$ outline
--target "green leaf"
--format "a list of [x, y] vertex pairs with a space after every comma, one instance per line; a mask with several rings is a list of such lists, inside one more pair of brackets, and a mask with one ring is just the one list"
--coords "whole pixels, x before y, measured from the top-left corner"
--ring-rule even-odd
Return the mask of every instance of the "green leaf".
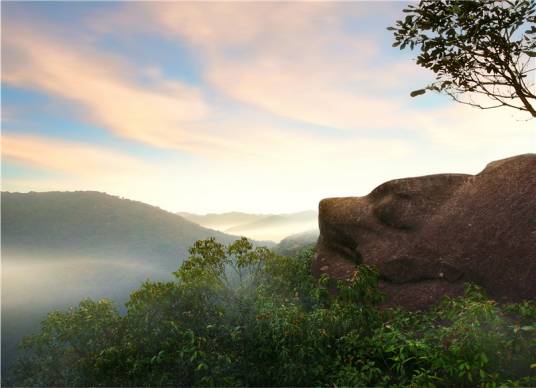
[[415, 90], [410, 93], [410, 96], [413, 97], [414, 97], [425, 94], [426, 93], [426, 89], [418, 89], [420, 90]]

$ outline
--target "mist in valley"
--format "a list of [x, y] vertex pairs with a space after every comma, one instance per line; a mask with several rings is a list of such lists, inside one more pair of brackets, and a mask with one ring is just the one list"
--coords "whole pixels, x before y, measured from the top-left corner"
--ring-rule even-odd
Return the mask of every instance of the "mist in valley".
[[56, 310], [64, 310], [78, 305], [81, 300], [88, 298], [96, 300], [104, 298], [113, 300], [120, 311], [124, 311], [124, 304], [128, 299], [130, 293], [136, 289], [145, 281], [149, 279], [153, 281], [173, 279], [171, 273], [179, 267], [179, 261], [176, 266], [149, 263], [123, 258], [58, 257], [17, 254], [10, 253], [2, 256], [2, 364], [2, 376], [17, 357], [19, 342], [24, 336], [38, 331], [41, 320], [50, 312]]
[[253, 214], [237, 212], [201, 215], [184, 212], [178, 214], [186, 219], [202, 226], [233, 235], [240, 236], [245, 236], [251, 239], [267, 242], [271, 242], [278, 243], [285, 238], [298, 233], [309, 232], [314, 232], [318, 233], [318, 211], [309, 210], [295, 213], [279, 214]]

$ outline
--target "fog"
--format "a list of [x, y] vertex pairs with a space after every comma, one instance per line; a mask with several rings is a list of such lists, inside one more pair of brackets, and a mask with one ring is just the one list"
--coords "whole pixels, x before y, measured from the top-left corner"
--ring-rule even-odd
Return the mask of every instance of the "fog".
[[294, 222], [278, 226], [273, 226], [269, 225], [265, 227], [264, 225], [260, 226], [250, 227], [249, 225], [242, 227], [237, 227], [226, 230], [225, 232], [239, 235], [243, 235], [251, 239], [262, 241], [268, 240], [278, 243], [285, 238], [305, 231], [318, 230], [318, 222], [315, 220], [311, 221]]
[[291, 235], [311, 230], [318, 230], [318, 212], [311, 210], [296, 213], [284, 214], [251, 214], [235, 212], [228, 213], [200, 215], [189, 213], [178, 213], [183, 217], [204, 227], [209, 228], [233, 235], [241, 236], [260, 241], [271, 241], [278, 243], [283, 239]]
[[39, 330], [39, 323], [51, 310], [63, 310], [76, 305], [84, 298], [98, 299], [105, 298], [113, 300], [120, 311], [124, 311], [124, 304], [130, 293], [146, 280], [172, 280], [171, 272], [177, 269], [179, 264], [173, 268], [164, 268], [160, 265], [119, 258], [110, 259], [78, 258], [73, 257], [62, 259], [47, 257], [31, 257], [19, 254], [15, 255], [2, 256], [2, 293], [1, 297], [2, 329], [2, 376], [15, 359], [18, 344], [23, 336]]

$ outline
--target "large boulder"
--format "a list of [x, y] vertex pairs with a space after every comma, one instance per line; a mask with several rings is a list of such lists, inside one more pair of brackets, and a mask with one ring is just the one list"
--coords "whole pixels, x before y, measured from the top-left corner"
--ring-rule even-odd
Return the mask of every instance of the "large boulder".
[[319, 220], [320, 234], [312, 272], [319, 277], [323, 272], [336, 279], [346, 279], [362, 264], [375, 265], [380, 273], [380, 287], [388, 296], [386, 304], [406, 307], [410, 309], [422, 309], [436, 303], [445, 295], [454, 296], [462, 294], [464, 282], [472, 282], [482, 286], [491, 297], [499, 301], [518, 301], [536, 298], [536, 154], [526, 154], [490, 163], [478, 175], [444, 174], [394, 180], [382, 184], [365, 197], [330, 198], [321, 201], [319, 207]]

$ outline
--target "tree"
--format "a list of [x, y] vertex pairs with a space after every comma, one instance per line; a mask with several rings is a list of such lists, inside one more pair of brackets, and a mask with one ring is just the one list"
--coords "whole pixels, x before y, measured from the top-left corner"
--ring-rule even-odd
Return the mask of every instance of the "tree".
[[536, 95], [534, 77], [536, 50], [536, 0], [509, 0], [497, 1], [493, 0], [473, 1], [447, 0], [422, 0], [418, 6], [409, 5], [402, 11], [408, 15], [387, 30], [394, 31], [395, 42], [392, 47], [421, 49], [415, 63], [436, 73], [436, 81], [422, 89], [413, 91], [411, 97], [424, 94], [427, 90], [446, 93], [456, 101], [483, 109], [488, 109], [506, 106], [530, 113], [531, 117], [536, 117]]
[[528, 302], [507, 306], [488, 300], [479, 287], [467, 286], [465, 298], [446, 299], [442, 305], [427, 312], [411, 312], [400, 309], [377, 308], [382, 296], [378, 288], [379, 272], [362, 264], [349, 280], [334, 283], [325, 276], [314, 278], [310, 271], [315, 249], [309, 248], [294, 256], [279, 256], [264, 248], [255, 248], [247, 239], [241, 239], [226, 247], [211, 238], [194, 243], [188, 258], [175, 273], [176, 280], [167, 282], [146, 282], [130, 296], [124, 314], [120, 314], [110, 302], [83, 300], [77, 308], [51, 313], [42, 322], [41, 331], [25, 339], [23, 356], [15, 365], [13, 380], [1, 379], [4, 386], [149, 386], [396, 386], [536, 386], [536, 375], [533, 371], [536, 358], [536, 304]]
[[40, 332], [25, 338], [21, 344], [24, 356], [18, 361], [13, 370], [16, 383], [8, 381], [7, 386], [94, 386], [102, 378], [99, 365], [106, 349], [114, 349], [119, 345], [121, 316], [110, 301], [104, 300], [97, 302], [87, 299], [80, 302], [78, 307], [65, 312], [55, 311], [50, 313], [42, 322]]

